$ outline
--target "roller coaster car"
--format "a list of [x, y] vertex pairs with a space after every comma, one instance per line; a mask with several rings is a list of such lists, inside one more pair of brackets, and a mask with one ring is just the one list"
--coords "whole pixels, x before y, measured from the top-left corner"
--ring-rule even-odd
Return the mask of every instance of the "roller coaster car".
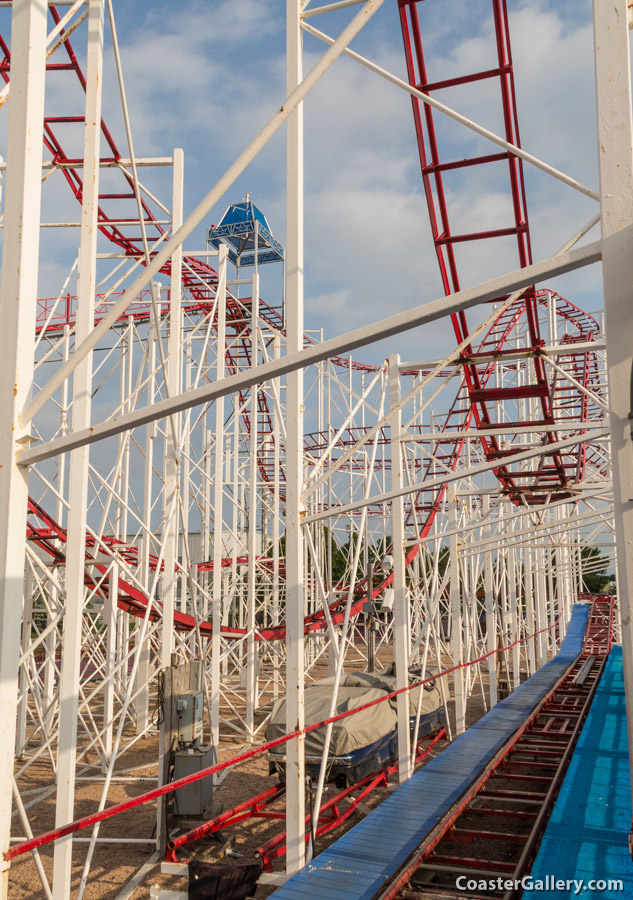
[[[333, 723], [328, 758], [326, 780], [335, 783], [341, 789], [393, 764], [398, 756], [396, 697]], [[346, 675], [341, 683], [334, 715], [360, 707], [395, 690], [395, 675], [388, 673], [356, 673]], [[437, 732], [447, 724], [439, 690], [433, 681], [408, 692], [411, 734], [414, 733], [420, 690], [422, 694], [418, 740]], [[333, 678], [325, 679], [306, 685], [304, 698], [305, 726], [330, 718]], [[306, 773], [313, 780], [318, 780], [326, 732], [326, 725], [307, 734], [305, 740], [305, 757]], [[266, 740], [273, 740], [286, 733], [286, 698], [281, 698], [275, 702], [266, 731]], [[270, 774], [278, 774], [281, 781], [285, 781], [285, 749], [283, 745], [268, 752]]]

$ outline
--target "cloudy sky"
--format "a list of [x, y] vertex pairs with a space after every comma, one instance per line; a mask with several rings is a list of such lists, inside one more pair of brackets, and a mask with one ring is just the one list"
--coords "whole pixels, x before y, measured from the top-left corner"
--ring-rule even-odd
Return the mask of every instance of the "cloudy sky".
[[[306, 328], [323, 328], [327, 337], [442, 294], [423, 194], [409, 98], [406, 94], [344, 57], [324, 77], [305, 102]], [[164, 155], [177, 146], [185, 150], [185, 209], [190, 211], [279, 106], [284, 96], [285, 3], [278, 0], [114, 0], [136, 155]], [[521, 134], [524, 147], [594, 188], [597, 184], [591, 14], [591, 0], [508, 0]], [[420, 4], [430, 77], [435, 80], [491, 67], [496, 62], [489, 0], [427, 0]], [[536, 171], [525, 171], [533, 249], [537, 259], [551, 254], [595, 212], [595, 203]], [[506, 171], [492, 167], [445, 179], [453, 232], [511, 225]], [[284, 134], [281, 130], [212, 212], [208, 224], [219, 220], [228, 202], [241, 200], [246, 189], [266, 214], [276, 237], [285, 242], [284, 173]], [[401, 77], [406, 77], [396, 0], [387, 0], [352, 47]], [[510, 242], [469, 243], [458, 255], [463, 286], [512, 269], [518, 264]], [[439, 98], [496, 131], [501, 128], [497, 81], [444, 91]], [[448, 322], [367, 351], [374, 362], [396, 348], [407, 359], [434, 356], [453, 345]], [[67, 237], [58, 232], [47, 235], [43, 250], [42, 293], [56, 294], [67, 267]], [[551, 285], [589, 311], [601, 306], [598, 268], [568, 276]], [[484, 141], [453, 123], [441, 122], [437, 129], [446, 160], [488, 151]], [[108, 35], [103, 113], [124, 156], [127, 152]], [[76, 218], [75, 202], [58, 176], [46, 185], [45, 207]], [[355, 9], [323, 15], [310, 22], [336, 36]], [[68, 112], [72, 88], [50, 85], [47, 102]], [[170, 191], [163, 172], [147, 173], [144, 180], [168, 202]], [[306, 71], [325, 48], [314, 37], [305, 36]], [[205, 234], [200, 228], [186, 248], [203, 247]]]

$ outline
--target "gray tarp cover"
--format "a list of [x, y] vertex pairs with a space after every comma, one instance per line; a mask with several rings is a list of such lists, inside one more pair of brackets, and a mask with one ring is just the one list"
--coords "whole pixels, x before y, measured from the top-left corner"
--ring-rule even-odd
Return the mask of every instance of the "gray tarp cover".
[[[396, 697], [333, 724], [329, 756], [341, 756], [373, 743], [394, 731], [397, 725]], [[339, 688], [335, 714], [356, 708], [381, 697], [395, 689], [395, 677], [363, 673], [346, 675]], [[305, 725], [313, 724], [330, 717], [333, 677], [306, 686], [304, 695]], [[266, 740], [272, 740], [286, 733], [286, 698], [281, 698], [274, 704], [270, 720], [266, 730]], [[325, 726], [306, 735], [306, 756], [317, 756], [322, 754], [326, 730]], [[436, 687], [427, 686], [423, 691], [422, 715], [439, 707], [441, 703], [439, 692]], [[409, 692], [410, 715], [416, 715], [419, 689], [414, 689]]]

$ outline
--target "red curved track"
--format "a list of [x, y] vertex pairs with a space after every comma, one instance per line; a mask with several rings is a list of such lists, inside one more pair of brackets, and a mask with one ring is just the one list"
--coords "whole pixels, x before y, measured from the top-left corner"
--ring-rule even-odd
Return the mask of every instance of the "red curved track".
[[[577, 424], [589, 422], [594, 414], [588, 397], [580, 391], [564, 391], [556, 381], [551, 381], [539, 352], [544, 343], [539, 333], [538, 306], [547, 302], [547, 294], [530, 289], [494, 321], [476, 349], [468, 345], [462, 355], [463, 376], [459, 391], [440, 431], [446, 436], [435, 442], [436, 459], [453, 471], [457, 467], [466, 438], [450, 436], [452, 432], [495, 425], [493, 410], [497, 400], [538, 400], [543, 425], [569, 418]], [[459, 290], [455, 246], [463, 241], [487, 241], [514, 236], [521, 267], [532, 262], [521, 160], [503, 152], [468, 160], [441, 162], [432, 110], [411, 98], [425, 191], [439, 264], [446, 294]], [[422, 43], [417, 0], [398, 0], [410, 83], [427, 93], [484, 79], [499, 79], [506, 139], [519, 145], [519, 139], [506, 4], [504, 0], [491, 0], [498, 56], [490, 70], [433, 83], [428, 78]], [[449, 222], [443, 173], [499, 164], [507, 165], [514, 222], [502, 228], [473, 234], [453, 234]], [[530, 473], [529, 483], [517, 481], [519, 474], [502, 461], [505, 454], [495, 437], [480, 437], [486, 459], [501, 462], [494, 472], [512, 502], [537, 506], [554, 491], [559, 499], [573, 496], [565, 488], [584, 477], [588, 450], [584, 444], [567, 454], [552, 450], [549, 463]], [[141, 258], [141, 235], [131, 233], [135, 220], [107, 214], [109, 204], [135, 199], [132, 175], [117, 166], [124, 185], [120, 192], [99, 194], [99, 229], [130, 257]], [[496, 360], [515, 360], [518, 352], [507, 344], [521, 319], [527, 320], [536, 383], [508, 388], [490, 387]], [[81, 159], [65, 153], [59, 133], [67, 126], [84, 120], [75, 116], [45, 117], [44, 142], [78, 201], [82, 201]], [[188, 256], [183, 271], [183, 286], [193, 301], [186, 306], [189, 313], [210, 314], [218, 275], [207, 263]], [[32, 499], [29, 503], [28, 538], [45, 550], [56, 564], [65, 564], [65, 555], [59, 547], [66, 542], [66, 532]], [[250, 363], [250, 335], [241, 304], [230, 296], [227, 303], [227, 328], [233, 330], [233, 350], [227, 354], [227, 369], [231, 373]], [[556, 295], [556, 313], [572, 329], [565, 342], [590, 341], [600, 330], [594, 319]], [[37, 326], [51, 334], [74, 322], [74, 298], [68, 296], [51, 317], [50, 301], [40, 301]], [[436, 489], [431, 499], [413, 504], [409, 514], [410, 523], [416, 522], [419, 535], [425, 538], [442, 503], [446, 487]], [[136, 616], [145, 616], [148, 600], [145, 594], [123, 579], [119, 579], [118, 606]], [[575, 377], [585, 387], [596, 388], [596, 355], [584, 350], [571, 357]], [[68, 61], [49, 61], [47, 71], [73, 72], [85, 91], [85, 80], [69, 39], [63, 43]], [[105, 536], [98, 548], [100, 554], [112, 553], [130, 563], [136, 563], [139, 551]], [[146, 200], [142, 202], [150, 244], [164, 233]], [[122, 157], [104, 122], [101, 133], [112, 155], [101, 160], [115, 165]], [[283, 324], [277, 311], [261, 302], [261, 315], [271, 327], [282, 330]], [[87, 540], [86, 559], [92, 569], [104, 575], [108, 566], [94, 559], [95, 540]], [[258, 404], [263, 434], [273, 429], [264, 394], [259, 395]], [[453, 326], [459, 343], [469, 336], [465, 312], [453, 317]], [[132, 315], [139, 321], [148, 320], [150, 306], [141, 298], [122, 318]], [[193, 617], [176, 611], [173, 622], [178, 630], [191, 631], [197, 626]], [[259, 640], [284, 640], [285, 625], [259, 630]], [[306, 632], [326, 628], [323, 611], [306, 617]], [[10, 59], [8, 46], [0, 34], [0, 48], [4, 53], [0, 75], [9, 81]], [[351, 613], [358, 613], [367, 597], [364, 582], [359, 583]], [[343, 621], [344, 606], [341, 600], [330, 607], [334, 624]], [[322, 435], [307, 435], [306, 448], [317, 449], [322, 442]], [[272, 480], [269, 461], [259, 460], [262, 479]], [[375, 598], [393, 581], [390, 575], [372, 591]], [[205, 621], [197, 623], [203, 637], [211, 636], [211, 625]], [[243, 629], [222, 628], [227, 637], [243, 637]], [[86, 583], [104, 594], [108, 586], [97, 587], [87, 568]], [[407, 552], [407, 565], [420, 552], [417, 544]], [[162, 616], [160, 605], [153, 605], [149, 615], [154, 620]], [[544, 432], [542, 439], [544, 446], [556, 440], [555, 434]], [[355, 362], [353, 368], [372, 372], [377, 367]], [[433, 470], [430, 459], [421, 475], [425, 480]], [[524, 422], [505, 422], [508, 432]], [[50, 7], [55, 24], [61, 19], [55, 7]], [[261, 558], [257, 564], [267, 567], [271, 560]], [[333, 360], [348, 368], [349, 360]]]

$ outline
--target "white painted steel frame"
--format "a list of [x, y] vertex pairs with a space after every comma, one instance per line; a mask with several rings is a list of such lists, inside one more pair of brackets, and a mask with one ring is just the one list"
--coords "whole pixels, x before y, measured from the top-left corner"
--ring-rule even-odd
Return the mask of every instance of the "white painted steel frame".
[[[398, 687], [408, 683], [408, 663], [439, 664], [450, 655], [461, 662], [494, 648], [499, 637], [512, 640], [554, 621], [561, 607], [567, 618], [575, 585], [569, 540], [564, 539], [580, 523], [594, 519], [568, 516], [554, 496], [545, 503], [541, 518], [557, 517], [551, 524], [543, 520], [533, 530], [540, 543], [526, 546], [520, 529], [497, 502], [496, 517], [488, 514], [492, 497], [483, 482], [474, 480], [496, 466], [482, 460], [476, 440], [484, 432], [469, 431], [453, 435], [467, 438], [463, 459], [454, 473], [439, 459], [433, 459], [430, 479], [415, 480], [429, 454], [423, 441], [441, 441], [442, 432], [433, 426], [427, 431], [430, 398], [420, 396], [425, 376], [418, 375], [418, 388], [403, 394], [406, 366], [395, 356], [367, 382], [362, 374], [359, 388], [350, 360], [345, 376], [326, 368], [325, 360], [541, 280], [600, 260], [607, 242], [565, 252], [526, 269], [306, 348], [303, 329], [303, 159], [302, 159], [302, 98], [381, 3], [368, 1], [305, 80], [302, 65], [300, 0], [287, 0], [288, 40], [287, 102], [182, 227], [182, 154], [174, 151], [173, 235], [105, 317], [110, 323], [127, 309], [147, 282], [153, 295], [152, 320], [144, 356], [149, 374], [145, 380], [147, 408], [134, 408], [143, 393], [139, 383], [132, 393], [132, 340], [135, 335], [131, 318], [121, 336], [121, 355], [130, 350], [125, 365], [121, 362], [121, 389], [127, 388], [128, 403], [122, 393], [119, 407], [110, 420], [92, 426], [89, 413], [75, 404], [73, 432], [21, 451], [18, 470], [12, 449], [1, 444], [0, 451], [10, 463], [8, 473], [0, 471], [0, 487], [16, 485], [25, 499], [25, 469], [68, 452], [82, 464], [71, 464], [70, 533], [80, 535], [68, 554], [66, 590], [74, 589], [75, 605], [82, 603], [88, 477], [108, 493], [97, 539], [102, 541], [113, 502], [125, 521], [134, 514], [128, 472], [132, 429], [146, 424], [141, 568], [139, 575], [124, 559], [114, 556], [107, 575], [116, 584], [119, 572], [153, 598], [159, 583], [166, 601], [162, 625], [148, 625], [147, 619], [134, 630], [140, 650], [132, 651], [113, 602], [104, 613], [108, 622], [106, 643], [100, 642], [98, 616], [86, 616], [82, 633], [92, 641], [106, 695], [105, 727], [95, 725], [89, 703], [69, 688], [69, 671], [77, 669], [82, 631], [66, 629], [60, 699], [69, 700], [74, 728], [83, 708], [93, 733], [90, 745], [99, 748], [108, 770], [102, 804], [112, 775], [128, 708], [136, 704], [136, 737], [144, 733], [148, 723], [151, 642], [159, 639], [163, 665], [170, 662], [173, 651], [188, 659], [200, 644], [198, 632], [185, 637], [173, 633], [172, 615], [180, 582], [180, 606], [197, 616], [201, 596], [206, 616], [210, 604], [214, 628], [209, 657], [211, 671], [211, 735], [214, 742], [220, 734], [220, 703], [232, 696], [245, 700], [245, 714], [239, 717], [243, 734], [254, 737], [257, 698], [256, 672], [270, 660], [273, 667], [272, 694], [277, 695], [285, 651], [288, 728], [294, 731], [303, 716], [303, 680], [313, 677], [318, 662], [329, 653], [340, 678], [346, 653], [366, 663], [367, 648], [362, 645], [367, 636], [348, 618], [362, 548], [366, 572], [370, 541], [379, 542], [370, 528], [370, 505], [379, 521], [390, 522], [394, 544], [394, 624], [386, 617], [379, 623], [379, 645], [392, 641]], [[207, 386], [194, 362], [192, 335], [184, 336], [180, 304], [182, 242], [221, 194], [285, 119], [287, 123], [287, 345], [282, 353], [279, 333], [274, 334], [274, 353], [266, 351], [266, 327], [258, 320], [258, 276], [253, 279], [250, 336], [250, 365], [226, 378], [225, 339], [226, 339], [226, 248], [221, 247], [214, 309], [218, 311], [213, 382]], [[107, 325], [93, 330], [86, 295], [94, 299], [94, 274], [97, 257], [94, 245], [80, 271], [80, 314], [84, 316], [75, 338], [77, 349], [68, 361], [68, 333], [63, 341], [64, 360], [33, 403], [27, 405], [28, 384], [18, 387], [18, 403], [28, 419], [52, 397], [59, 384], [67, 392], [68, 374], [75, 372], [75, 390], [88, 395], [91, 348], [107, 333]], [[327, 607], [326, 584], [331, 585], [332, 547], [326, 548], [320, 523], [349, 521], [350, 546], [346, 577], [349, 579], [345, 622], [337, 652], [336, 633], [329, 620], [327, 636], [303, 635], [304, 611]], [[257, 646], [253, 635], [259, 594], [254, 583], [264, 584], [254, 555], [266, 553], [266, 525], [272, 507], [270, 607], [262, 607], [278, 623], [283, 591], [280, 567], [280, 444], [284, 439], [286, 482], [286, 648]], [[302, 738], [294, 740], [288, 751], [287, 872], [296, 871], [303, 864], [305, 799]], [[196, 576], [185, 544], [185, 563], [178, 562], [177, 537], [187, 537], [190, 496], [199, 491], [208, 514], [214, 506], [213, 574]], [[308, 392], [304, 387], [308, 366], [320, 361], [320, 385], [328, 384], [328, 417], [320, 394], [319, 428], [336, 421], [331, 411], [340, 399], [340, 425], [328, 431], [322, 450], [304, 453], [303, 408]], [[55, 644], [48, 646], [46, 695], [43, 705], [38, 688], [25, 664], [21, 677], [20, 743], [25, 739], [25, 717], [31, 714], [26, 700], [27, 686], [33, 694], [34, 716], [43, 722], [52, 701]], [[419, 535], [419, 517], [414, 498], [418, 491], [438, 491], [449, 482], [454, 484], [429, 537], [404, 540], [412, 520]], [[256, 468], [265, 455], [265, 438], [260, 434], [257, 391], [269, 391], [273, 406], [273, 498], [269, 499]], [[113, 435], [119, 435], [119, 454], [110, 481], [89, 470], [87, 445]], [[166, 359], [161, 346], [162, 327], [153, 275], [170, 258], [172, 267], [170, 326]], [[521, 664], [532, 670], [546, 658], [548, 638], [541, 634], [525, 651], [513, 648], [510, 672], [516, 685]], [[468, 696], [480, 688], [483, 694], [482, 666], [456, 678], [458, 699], [457, 731], [463, 729]], [[392, 425], [391, 491], [385, 481], [388, 458], [378, 456], [385, 387], [388, 387]], [[399, 698], [400, 780], [411, 774], [408, 703], [404, 695]], [[180, 438], [179, 415], [195, 406], [203, 406], [198, 418], [205, 436], [205, 462], [195, 459], [187, 418]], [[149, 564], [153, 504], [161, 502], [167, 524], [154, 572]], [[525, 597], [535, 596], [535, 608], [528, 604], [528, 620], [522, 623], [518, 600], [524, 570], [533, 551], [539, 561], [534, 586], [530, 578], [525, 581]], [[155, 441], [165, 442], [168, 466], [159, 494], [153, 498], [152, 471]], [[222, 576], [224, 510], [230, 499], [232, 511], [233, 551], [230, 572]], [[228, 624], [229, 608], [247, 626], [247, 636], [231, 647], [220, 635], [219, 623]], [[506, 464], [530, 461], [553, 448], [532, 446], [528, 428]], [[598, 419], [581, 436], [565, 437], [553, 446], [565, 449], [586, 441], [596, 444], [607, 433]], [[59, 844], [55, 892], [60, 900], [68, 895], [68, 847]], [[550, 365], [578, 391], [604, 409], [604, 399], [587, 389], [554, 359]], [[94, 234], [94, 195], [84, 197], [84, 209], [93, 215], [83, 221], [82, 255]], [[33, 347], [33, 306], [11, 322]], [[236, 396], [249, 388], [250, 435], [244, 436]], [[94, 77], [94, 65], [100, 62], [93, 43], [87, 100], [93, 110], [101, 80]], [[405, 571], [405, 546], [429, 546], [429, 571], [426, 556], [415, 559], [409, 572]], [[485, 587], [486, 638], [477, 631], [481, 611], [476, 589], [481, 574]], [[205, 404], [213, 400], [216, 428], [212, 465]], [[233, 424], [226, 427], [230, 444], [225, 462], [225, 397], [232, 394]], [[15, 611], [2, 606], [2, 622], [15, 637], [18, 629]], [[21, 183], [39, 183], [41, 169], [31, 160]], [[33, 570], [25, 583], [25, 621], [33, 603]], [[361, 427], [365, 437], [345, 449], [345, 430]], [[248, 550], [246, 579], [237, 571], [237, 546]], [[123, 698], [115, 740], [111, 710], [116, 695]], [[440, 571], [440, 551], [447, 541], [453, 550], [445, 574]], [[42, 726], [42, 752], [50, 752], [57, 735]], [[231, 680], [246, 660], [246, 695]], [[98, 117], [86, 116], [86, 133], [99, 142]], [[579, 497], [596, 496], [596, 482], [573, 486]], [[47, 640], [53, 637], [57, 622], [54, 598], [48, 614]], [[490, 703], [496, 700], [496, 664], [489, 663]], [[85, 172], [94, 171], [99, 152], [86, 148]], [[3, 644], [2, 674], [18, 670]], [[72, 784], [61, 785], [62, 806], [73, 806]], [[17, 493], [6, 492], [6, 505], [23, 516]], [[16, 275], [3, 267], [2, 302]], [[243, 538], [243, 502], [249, 488], [248, 536]], [[560, 355], [552, 305], [551, 355]], [[453, 612], [452, 633], [447, 641], [440, 620]], [[21, 296], [35, 298], [32, 278], [20, 284]], [[130, 160], [138, 200], [137, 166], [130, 138]], [[453, 363], [458, 350], [433, 363], [438, 369]], [[20, 96], [23, 84], [15, 67], [12, 96]], [[552, 561], [557, 563], [558, 596], [552, 596]], [[162, 374], [164, 398], [155, 403], [157, 378]], [[7, 196], [7, 211], [21, 208], [19, 198]], [[23, 232], [31, 252], [35, 245], [33, 221], [30, 232]], [[64, 514], [63, 488], [59, 488], [57, 520]], [[10, 132], [18, 147], [20, 126], [11, 121]], [[222, 477], [224, 464], [232, 466], [232, 485]], [[102, 0], [91, 0], [92, 27]], [[477, 491], [483, 499], [483, 515], [471, 500]], [[286, 375], [286, 406], [283, 408], [280, 379]], [[21, 657], [35, 660], [26, 639]], [[62, 714], [62, 758], [68, 713]], [[6, 410], [16, 410], [16, 398], [6, 396]], [[123, 487], [115, 491], [114, 482], [123, 469]], [[186, 353], [186, 390], [180, 367]], [[208, 482], [212, 470], [214, 481], [212, 505]], [[38, 97], [39, 85], [35, 77], [29, 88]], [[212, 537], [206, 525], [207, 560]], [[21, 371], [28, 380], [30, 355]], [[365, 537], [353, 549], [352, 534]], [[596, 196], [578, 183], [571, 184], [590, 196]], [[90, 842], [89, 860], [96, 841], [96, 830]], [[40, 49], [47, 32], [37, 32]], [[206, 477], [207, 487], [197, 485], [196, 478]], [[375, 385], [382, 399], [377, 402], [372, 392]], [[161, 559], [165, 561], [165, 577], [160, 576]], [[127, 540], [127, 526], [117, 533]], [[128, 659], [135, 660], [128, 679]], [[77, 483], [83, 487], [76, 503]], [[13, 239], [7, 227], [5, 242]], [[478, 530], [482, 548], [475, 545]], [[505, 373], [497, 366], [498, 378]]]

